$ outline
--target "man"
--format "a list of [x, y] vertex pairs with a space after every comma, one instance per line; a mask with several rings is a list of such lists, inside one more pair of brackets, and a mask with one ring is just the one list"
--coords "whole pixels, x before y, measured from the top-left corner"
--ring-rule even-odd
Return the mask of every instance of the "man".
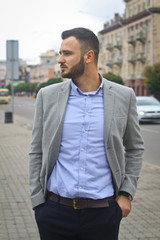
[[35, 210], [35, 215], [40, 234], [41, 240], [114, 240], [118, 239], [119, 225], [122, 217], [126, 217], [131, 210], [131, 201], [134, 197], [142, 163], [143, 145], [143, 141], [140, 132], [136, 109], [136, 99], [132, 89], [110, 82], [102, 77], [97, 71], [97, 66], [99, 50], [99, 43], [97, 38], [93, 32], [84, 28], [76, 28], [62, 33], [62, 43], [60, 49], [60, 56], [59, 61], [62, 77], [72, 79], [67, 81], [44, 88], [39, 91], [37, 98], [32, 140], [30, 154], [30, 164], [29, 168], [31, 197], [32, 205]]

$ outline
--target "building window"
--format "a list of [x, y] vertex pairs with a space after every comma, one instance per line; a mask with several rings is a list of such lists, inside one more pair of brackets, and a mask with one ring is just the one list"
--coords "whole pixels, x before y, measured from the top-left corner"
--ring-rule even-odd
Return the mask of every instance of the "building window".
[[152, 24], [151, 21], [148, 21], [148, 29], [150, 33], [151, 31]]
[[134, 13], [134, 9], [132, 9], [132, 6], [129, 10], [129, 15], [131, 18]]
[[142, 86], [142, 96], [146, 95], [144, 94], [145, 92], [145, 88], [146, 87]]
[[140, 93], [139, 89], [140, 91], [140, 87], [138, 86], [137, 86], [137, 95], [138, 97]]
[[141, 71], [141, 63], [139, 61], [138, 68], [138, 72], [140, 75]]
[[145, 2], [143, 2], [143, 11], [145, 8]]
[[142, 48], [144, 56], [145, 54], [146, 56], [146, 44], [144, 44]]
[[142, 52], [141, 44], [139, 43], [137, 47], [137, 54]]
[[150, 6], [150, 0], [148, 0], [147, 5]]
[[116, 33], [115, 36], [115, 41], [118, 41], [119, 39], [119, 33]]
[[137, 9], [135, 5], [134, 10], [134, 14], [136, 14], [136, 11]]
[[113, 43], [113, 33], [111, 36], [111, 43]]
[[141, 22], [140, 25], [141, 31], [143, 28], [143, 22]]
[[138, 7], [138, 12], [142, 11], [141, 10], [141, 4], [139, 4]]
[[152, 52], [151, 51], [151, 42], [149, 40], [148, 45], [148, 53]]
[[133, 67], [131, 63], [129, 66], [129, 75], [132, 76], [133, 72]]

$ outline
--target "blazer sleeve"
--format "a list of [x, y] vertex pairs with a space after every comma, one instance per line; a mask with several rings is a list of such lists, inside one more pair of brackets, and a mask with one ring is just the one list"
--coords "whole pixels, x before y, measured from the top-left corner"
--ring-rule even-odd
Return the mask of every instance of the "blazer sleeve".
[[42, 122], [43, 116], [43, 107], [42, 96], [42, 92], [41, 89], [37, 95], [35, 112], [32, 133], [32, 138], [30, 151], [29, 156], [29, 178], [30, 192], [32, 205], [33, 209], [36, 206], [45, 202], [44, 194], [42, 188], [40, 180], [40, 175], [42, 164], [42, 146], [43, 126], [43, 120]]
[[127, 124], [125, 133], [123, 137], [123, 143], [125, 151], [125, 177], [123, 182], [119, 190], [120, 191], [124, 191], [130, 193], [133, 198], [134, 196], [136, 191], [137, 185], [137, 181], [139, 178], [142, 165], [143, 154], [144, 150], [144, 143], [141, 135], [139, 123], [137, 113], [136, 101], [136, 97], [133, 90], [131, 90], [130, 99], [130, 101], [128, 113]]

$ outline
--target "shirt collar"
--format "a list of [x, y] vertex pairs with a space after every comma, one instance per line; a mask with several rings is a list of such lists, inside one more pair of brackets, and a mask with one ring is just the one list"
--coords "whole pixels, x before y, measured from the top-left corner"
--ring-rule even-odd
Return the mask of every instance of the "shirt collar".
[[99, 74], [101, 82], [101, 83], [99, 87], [96, 91], [90, 92], [84, 92], [79, 89], [74, 83], [71, 79], [71, 90], [72, 90], [74, 94], [79, 95], [95, 95], [99, 93], [100, 92], [102, 92], [103, 86], [103, 79], [100, 74]]

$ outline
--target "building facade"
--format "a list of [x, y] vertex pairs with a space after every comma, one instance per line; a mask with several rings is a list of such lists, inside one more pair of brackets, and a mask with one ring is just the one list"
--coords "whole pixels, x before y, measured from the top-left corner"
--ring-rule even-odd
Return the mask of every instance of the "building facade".
[[35, 82], [40, 83], [47, 82], [49, 79], [54, 78], [54, 70], [53, 65], [48, 63], [49, 64], [43, 64], [33, 65], [29, 66], [30, 78], [30, 82]]
[[[57, 67], [58, 55], [59, 54], [55, 54], [54, 56], [48, 58], [44, 58], [46, 59], [45, 61], [41, 59], [41, 64], [33, 65], [29, 66], [30, 78], [30, 82], [34, 82], [41, 83], [48, 81], [49, 79], [56, 78], [60, 76], [60, 68]], [[43, 55], [44, 57], [44, 54]]]
[[[19, 60], [19, 78], [18, 80], [22, 81], [29, 82], [29, 80], [28, 69], [27, 64], [24, 60], [20, 59]], [[4, 80], [5, 81], [5, 85], [7, 85], [9, 83], [10, 79], [7, 79], [6, 76], [7, 66], [7, 62], [4, 60], [0, 60], [0, 81]]]
[[160, 0], [124, 0], [126, 4], [124, 16], [122, 17], [116, 14], [113, 20], [109, 23], [104, 24], [104, 29], [99, 32], [98, 36], [100, 43], [100, 51], [99, 62], [98, 66], [101, 73], [113, 72], [114, 74], [119, 75], [124, 79], [125, 85], [133, 88], [137, 96], [141, 95], [142, 96], [147, 95], [144, 78], [144, 70], [146, 66], [154, 64], [160, 62], [160, 30], [159, 26], [160, 20]]
[[40, 64], [34, 65], [30, 65], [29, 68], [30, 78], [30, 82], [34, 82], [41, 83], [48, 81], [49, 79], [56, 78], [60, 76], [60, 68], [57, 67], [57, 62], [59, 57], [57, 53], [53, 50], [49, 50], [46, 52], [41, 54], [40, 57]]
[[53, 50], [49, 50], [46, 52], [41, 54], [40, 56], [40, 60], [41, 64], [48, 63], [50, 63], [52, 60], [53, 59], [57, 57], [58, 55], [58, 53]]

